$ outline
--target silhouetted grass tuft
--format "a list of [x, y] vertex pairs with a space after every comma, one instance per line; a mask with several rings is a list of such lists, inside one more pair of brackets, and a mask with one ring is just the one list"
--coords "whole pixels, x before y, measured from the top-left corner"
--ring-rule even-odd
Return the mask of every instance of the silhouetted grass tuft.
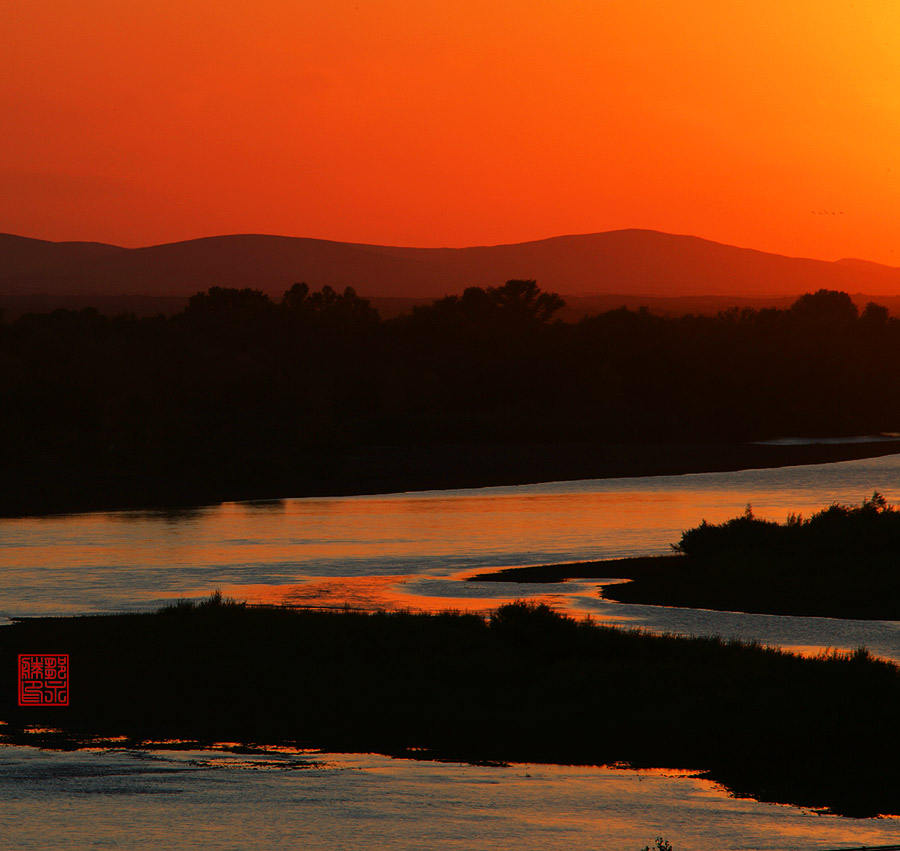
[[216, 589], [207, 599], [198, 602], [182, 598], [172, 604], [166, 605], [159, 610], [160, 614], [165, 614], [169, 615], [193, 612], [199, 610], [244, 609], [247, 605], [246, 601], [239, 601], [234, 598], [223, 596], [220, 589]]

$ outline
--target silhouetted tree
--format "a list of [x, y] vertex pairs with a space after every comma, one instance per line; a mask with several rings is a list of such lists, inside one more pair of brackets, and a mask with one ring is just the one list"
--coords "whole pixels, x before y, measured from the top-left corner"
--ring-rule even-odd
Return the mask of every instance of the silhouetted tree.
[[519, 318], [541, 322], [546, 322], [565, 305], [564, 299], [556, 293], [542, 292], [534, 280], [511, 279], [500, 287], [489, 287], [486, 292], [492, 304], [509, 315]]
[[843, 292], [824, 289], [820, 289], [814, 293], [808, 293], [802, 296], [793, 303], [790, 310], [794, 316], [816, 321], [849, 322], [858, 319], [858, 310], [848, 294]]
[[414, 308], [413, 314], [430, 315], [444, 319], [463, 318], [470, 321], [488, 321], [501, 319], [509, 323], [547, 323], [559, 309], [565, 306], [565, 301], [557, 293], [543, 292], [534, 280], [511, 279], [499, 287], [467, 287], [461, 296], [448, 296], [437, 300], [430, 306]]
[[176, 318], [181, 324], [217, 342], [220, 346], [243, 349], [247, 346], [261, 343], [266, 337], [275, 313], [275, 306], [263, 291], [246, 288], [241, 289], [216, 286], [190, 297], [186, 307]]
[[293, 311], [302, 311], [310, 308], [309, 294], [310, 290], [308, 285], [304, 282], [296, 282], [282, 295], [281, 304], [283, 308]]
[[270, 311], [273, 305], [267, 295], [261, 291], [248, 288], [239, 289], [216, 286], [191, 296], [183, 313], [189, 319], [201, 318], [210, 320], [237, 315], [257, 314]]
[[887, 307], [870, 301], [866, 305], [860, 318], [870, 325], [884, 325], [888, 320], [890, 315]]
[[293, 285], [282, 297], [281, 306], [295, 316], [303, 314], [327, 317], [351, 325], [376, 324], [380, 318], [377, 310], [373, 308], [368, 300], [358, 296], [354, 288], [347, 286], [341, 294], [326, 284], [319, 292], [311, 292], [307, 283], [301, 282]]

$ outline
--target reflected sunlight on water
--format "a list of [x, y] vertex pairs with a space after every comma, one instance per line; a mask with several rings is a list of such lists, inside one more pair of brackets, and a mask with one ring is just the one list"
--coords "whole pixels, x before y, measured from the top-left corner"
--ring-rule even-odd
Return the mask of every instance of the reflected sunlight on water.
[[637, 851], [662, 834], [680, 851], [780, 851], [884, 844], [900, 841], [900, 818], [848, 820], [795, 808], [730, 797], [721, 787], [683, 771], [641, 771], [564, 766], [522, 765], [488, 767], [355, 755], [279, 750], [249, 755], [216, 750], [190, 750], [49, 752], [24, 747], [0, 746], [0, 818], [9, 847], [46, 850], [94, 847], [163, 848], [180, 851], [202, 847], [266, 851], [277, 848], [329, 851], [384, 848], [400, 851], [431, 849], [544, 851], [559, 848]]
[[312, 605], [483, 611], [524, 596], [541, 599], [565, 610], [660, 631], [702, 634], [717, 633], [810, 648], [870, 646], [874, 652], [900, 660], [900, 635], [894, 624], [803, 618], [762, 619], [758, 616], [618, 604], [599, 599], [596, 582], [514, 586], [461, 582], [458, 577], [478, 569], [666, 553], [685, 528], [737, 515], [751, 502], [758, 517], [782, 520], [791, 512], [809, 514], [835, 501], [857, 503], [877, 489], [893, 501], [900, 497], [900, 455], [831, 464], [726, 473], [567, 482], [450, 491], [237, 503], [175, 511], [121, 512], [0, 520], [0, 617], [149, 609], [181, 597], [204, 597], [218, 587], [228, 595], [254, 602]]

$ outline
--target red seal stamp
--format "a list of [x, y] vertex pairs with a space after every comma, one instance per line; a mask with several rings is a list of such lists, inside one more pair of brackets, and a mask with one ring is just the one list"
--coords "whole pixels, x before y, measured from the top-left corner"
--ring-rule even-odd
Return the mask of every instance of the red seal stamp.
[[69, 706], [69, 658], [68, 654], [18, 654], [19, 688], [19, 706]]

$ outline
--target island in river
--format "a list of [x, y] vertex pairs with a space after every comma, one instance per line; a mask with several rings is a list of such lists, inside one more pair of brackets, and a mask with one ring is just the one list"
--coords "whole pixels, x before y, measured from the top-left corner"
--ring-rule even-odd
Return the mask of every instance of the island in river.
[[[104, 747], [151, 748], [178, 740], [193, 747], [222, 741], [249, 748], [283, 745], [470, 762], [516, 762], [682, 768], [703, 771], [738, 794], [858, 816], [900, 813], [900, 743], [896, 736], [896, 708], [900, 703], [900, 667], [861, 652], [805, 658], [774, 649], [711, 638], [656, 636], [575, 620], [541, 605], [515, 603], [500, 607], [487, 618], [472, 614], [325, 612], [245, 605], [214, 596], [201, 605], [183, 601], [153, 613], [21, 619], [0, 631], [1, 741], [50, 748]], [[64, 706], [17, 706], [16, 698], [18, 653], [68, 655], [71, 684]]]
[[743, 515], [714, 526], [705, 522], [683, 533], [671, 556], [628, 558], [586, 563], [529, 566], [473, 575], [468, 580], [534, 583], [616, 577], [631, 580], [603, 585], [603, 597], [621, 602], [768, 614], [885, 620], [900, 620], [900, 572], [897, 568], [897, 555], [900, 551], [900, 512], [876, 492], [859, 506], [831, 505], [806, 519], [792, 514], [784, 524], [756, 518], [749, 506]]

